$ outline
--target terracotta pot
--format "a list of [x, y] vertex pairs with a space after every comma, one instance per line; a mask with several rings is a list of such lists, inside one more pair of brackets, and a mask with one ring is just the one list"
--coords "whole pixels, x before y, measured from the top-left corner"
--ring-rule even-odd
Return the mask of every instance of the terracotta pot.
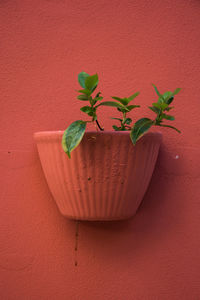
[[129, 136], [129, 132], [86, 132], [83, 139], [77, 148], [72, 152], [71, 159], [68, 158], [61, 145], [63, 131], [51, 131], [47, 132], [39, 132], [34, 135], [36, 141], [41, 162], [46, 179], [51, 192], [62, 214], [68, 218], [84, 220], [116, 220], [129, 218], [135, 214], [140, 204], [145, 193], [151, 178], [157, 158], [160, 144], [162, 139], [161, 133], [147, 133], [133, 146]]

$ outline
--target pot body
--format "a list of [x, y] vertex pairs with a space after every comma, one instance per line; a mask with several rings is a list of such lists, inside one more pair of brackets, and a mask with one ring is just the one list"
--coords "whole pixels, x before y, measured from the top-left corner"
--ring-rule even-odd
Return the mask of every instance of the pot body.
[[63, 131], [50, 131], [48, 132], [39, 132], [34, 135], [36, 141], [43, 170], [50, 190], [62, 214], [67, 217], [80, 220], [116, 220], [129, 218], [135, 214], [141, 202], [150, 181], [155, 166], [162, 137], [161, 133], [146, 133], [137, 143], [134, 147], [130, 139], [129, 132], [86, 132], [80, 144], [71, 154], [70, 160], [62, 148], [61, 143]]

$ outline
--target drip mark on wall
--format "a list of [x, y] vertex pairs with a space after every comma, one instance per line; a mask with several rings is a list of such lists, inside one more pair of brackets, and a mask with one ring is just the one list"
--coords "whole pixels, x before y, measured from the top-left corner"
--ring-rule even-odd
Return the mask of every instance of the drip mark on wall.
[[75, 245], [74, 250], [75, 252], [74, 263], [76, 267], [78, 264], [78, 258], [77, 260], [78, 252], [78, 245], [79, 231], [79, 222], [77, 219], [76, 223], [76, 227], [75, 238]]

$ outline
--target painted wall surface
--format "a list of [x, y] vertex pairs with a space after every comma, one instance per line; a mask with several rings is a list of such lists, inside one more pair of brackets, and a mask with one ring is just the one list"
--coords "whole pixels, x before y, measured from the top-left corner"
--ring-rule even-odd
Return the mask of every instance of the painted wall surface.
[[[199, 165], [200, 127], [199, 117], [200, 107], [200, 61], [199, 57], [200, 41], [200, 2], [196, 0], [137, 1], [45, 0], [1, 0], [0, 5], [0, 27], [1, 69], [0, 74], [1, 96], [0, 139], [1, 143], [0, 156], [0, 300], [66, 299], [75, 300], [156, 300], [174, 299], [193, 300], [200, 299], [199, 271], [200, 267], [200, 201], [199, 197], [200, 177]], [[140, 114], [149, 117], [154, 115], [147, 107], [156, 99], [151, 83], [157, 84], [161, 91], [172, 90], [181, 86], [182, 90], [175, 100], [176, 127], [182, 130], [182, 135], [167, 129], [163, 131], [164, 137], [155, 171], [150, 185], [136, 216], [128, 221], [105, 223], [83, 222], [79, 223], [78, 252], [74, 252], [76, 223], [61, 216], [47, 186], [40, 164], [33, 135], [36, 131], [65, 129], [71, 122], [85, 116], [78, 110], [83, 103], [76, 101], [77, 74], [83, 70], [91, 74], [98, 72], [100, 80], [99, 87], [107, 101], [110, 96], [128, 96], [139, 90], [141, 94], [136, 100], [142, 107]], [[106, 129], [111, 129], [113, 108], [102, 109], [100, 120]], [[130, 114], [134, 119], [134, 111]], [[77, 258], [78, 265], [74, 266]]]

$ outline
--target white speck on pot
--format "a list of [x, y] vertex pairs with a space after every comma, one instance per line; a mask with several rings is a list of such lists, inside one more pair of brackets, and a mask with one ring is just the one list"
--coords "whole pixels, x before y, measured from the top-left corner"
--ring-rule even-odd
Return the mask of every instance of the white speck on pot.
[[179, 155], [177, 155], [176, 154], [175, 159], [179, 159]]

